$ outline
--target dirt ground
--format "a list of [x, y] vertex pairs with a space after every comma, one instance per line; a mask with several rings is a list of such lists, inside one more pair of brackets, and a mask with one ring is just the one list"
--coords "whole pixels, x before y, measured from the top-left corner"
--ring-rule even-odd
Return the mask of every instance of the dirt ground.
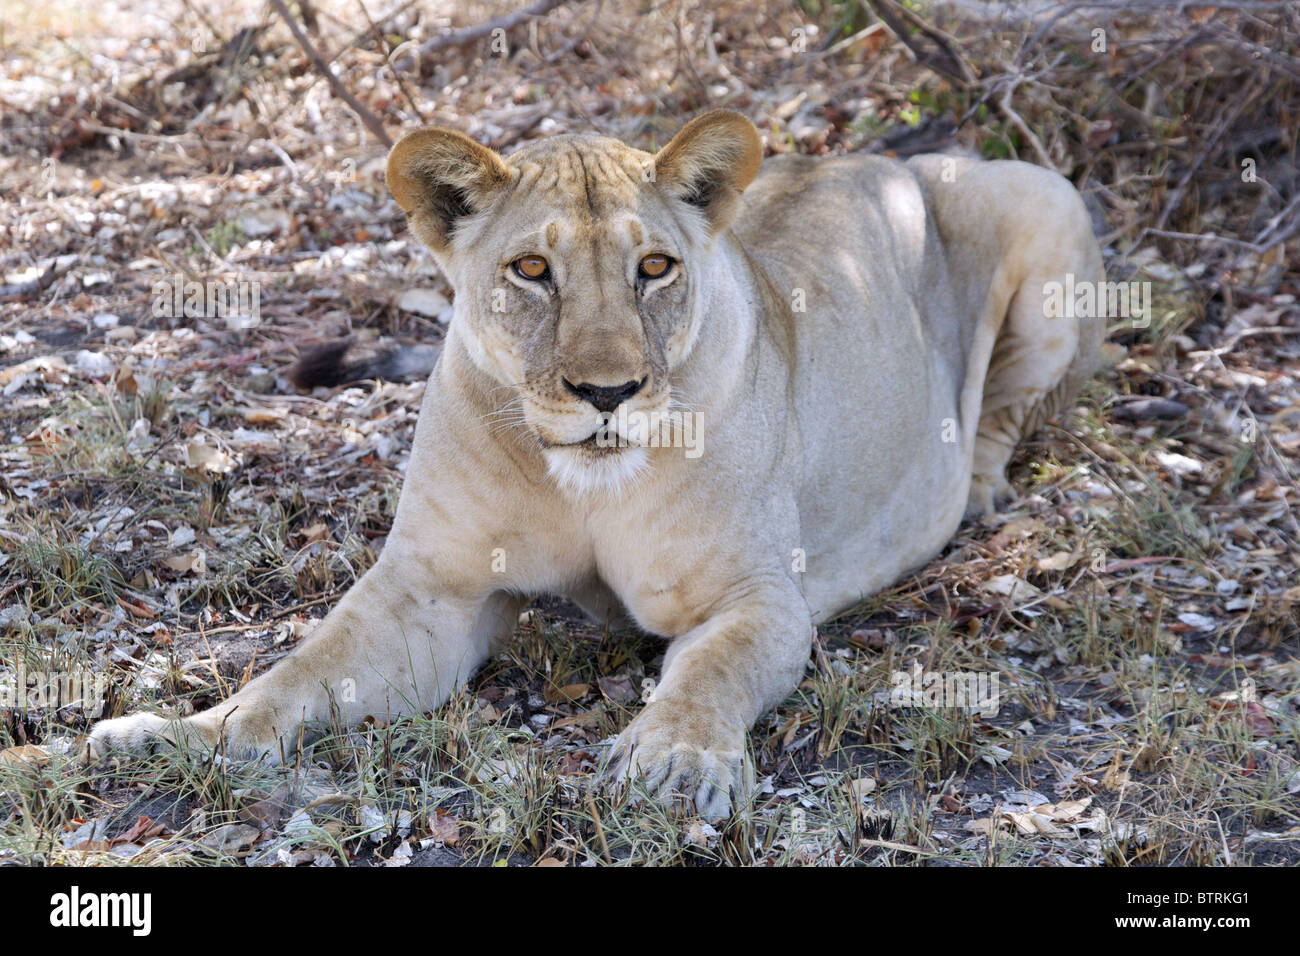
[[[1300, 14], [1284, 3], [1176, 10], [1174, 3], [1009, 7], [970, 3], [552, 2], [535, 18], [508, 4], [321, 0], [287, 10], [354, 104], [337, 96], [271, 3], [0, 3], [0, 691], [0, 863], [331, 865], [1215, 865], [1300, 864], [1300, 293], [1297, 134]], [[755, 791], [724, 825], [591, 786], [606, 745], [632, 717], [664, 651], [657, 638], [590, 625], [563, 603], [543, 600], [521, 621], [516, 643], [435, 714], [331, 729], [292, 766], [274, 771], [183, 752], [93, 771], [74, 760], [78, 738], [95, 719], [150, 707], [186, 712], [212, 705], [291, 650], [384, 547], [424, 383], [377, 380], [301, 393], [288, 376], [303, 347], [341, 337], [437, 345], [453, 293], [383, 187], [384, 137], [425, 122], [455, 127], [502, 151], [558, 132], [597, 131], [654, 149], [700, 109], [724, 104], [752, 117], [770, 153], [959, 151], [1047, 164], [1075, 181], [1089, 203], [1112, 280], [1137, 283], [1150, 296], [1144, 317], [1112, 320], [1103, 367], [1074, 408], [1023, 445], [1010, 473], [1020, 495], [1005, 512], [965, 525], [933, 563], [821, 630], [803, 685], [750, 733]], [[938, 706], [905, 679], [915, 673], [995, 677], [999, 704], [986, 712]], [[230, 297], [222, 314], [186, 315], [187, 284], [214, 282]]]

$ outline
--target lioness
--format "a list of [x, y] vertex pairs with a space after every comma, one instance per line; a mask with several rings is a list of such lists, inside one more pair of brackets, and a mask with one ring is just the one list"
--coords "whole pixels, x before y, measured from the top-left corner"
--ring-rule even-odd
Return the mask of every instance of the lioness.
[[88, 757], [179, 737], [235, 756], [279, 760], [297, 744], [300, 723], [326, 718], [333, 700], [347, 719], [424, 711], [441, 705], [512, 632], [524, 601], [539, 593], [565, 594], [598, 619], [624, 612], [641, 628], [670, 639], [657, 689], [611, 750], [608, 773], [639, 772], [656, 795], [683, 794], [706, 817], [724, 816], [741, 786], [746, 729], [797, 686], [815, 626], [937, 554], [966, 514], [988, 512], [1010, 489], [1003, 472], [1016, 443], [1066, 404], [1093, 369], [1102, 329], [1097, 318], [1052, 305], [1048, 283], [1101, 281], [1102, 261], [1082, 200], [1065, 178], [1031, 165], [923, 155], [905, 163], [866, 155], [764, 158], [756, 128], [738, 113], [719, 109], [692, 120], [654, 156], [595, 135], [557, 136], [504, 157], [454, 131], [426, 127], [401, 138], [387, 160], [388, 187], [456, 290], [453, 318], [425, 397], [393, 529], [378, 561], [294, 653], [218, 706], [177, 722], [146, 713], [100, 722], [88, 738]]

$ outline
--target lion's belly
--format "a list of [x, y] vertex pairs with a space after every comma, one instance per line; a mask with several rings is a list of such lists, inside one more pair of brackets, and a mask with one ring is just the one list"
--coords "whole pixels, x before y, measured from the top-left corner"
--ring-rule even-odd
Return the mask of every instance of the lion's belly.
[[816, 620], [822, 620], [897, 580], [903, 574], [927, 561], [942, 548], [961, 523], [970, 483], [970, 459], [956, 410], [940, 394], [918, 394], [900, 381], [893, 384], [904, 400], [889, 402], [887, 412], [858, 428], [850, 440], [838, 439], [805, 455], [806, 472], [798, 498], [802, 538], [807, 544], [804, 592]]
[[[842, 255], [837, 291], [799, 317], [797, 345], [802, 372], [796, 380], [802, 478], [797, 495], [802, 538], [807, 542], [807, 567], [802, 584], [815, 619], [823, 620], [893, 582], [940, 551], [958, 527], [966, 507], [982, 375], [967, 378], [976, 318], [963, 292], [954, 288], [919, 192], [897, 186], [873, 228], [895, 238], [884, 244], [866, 242], [847, 262]], [[904, 234], [903, 221], [914, 225], [912, 234]]]
[[[892, 368], [879, 368], [869, 375], [849, 365], [826, 375], [827, 386], [812, 386], [802, 402], [803, 478], [798, 495], [801, 534], [808, 547], [804, 590], [815, 617], [823, 619], [890, 583], [939, 552], [961, 522], [969, 490], [973, 415], [961, 413], [960, 396], [943, 374], [926, 361], [928, 343], [921, 337], [877, 347], [876, 356], [892, 358]], [[828, 392], [836, 381], [855, 397], [832, 404]], [[817, 409], [840, 408], [837, 416], [817, 416]]]
[[803, 581], [804, 594], [816, 624], [832, 617], [898, 580], [907, 572], [922, 565], [939, 553], [960, 524], [969, 485], [969, 476], [951, 483], [938, 498], [939, 504], [914, 501], [846, 497], [843, 501], [845, 515], [853, 511], [851, 522], [832, 519], [819, 525], [815, 515], [805, 523], [810, 544]]

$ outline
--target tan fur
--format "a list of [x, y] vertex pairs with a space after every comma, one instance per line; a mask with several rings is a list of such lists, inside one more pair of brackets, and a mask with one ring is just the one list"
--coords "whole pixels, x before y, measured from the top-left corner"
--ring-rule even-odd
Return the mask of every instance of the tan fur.
[[[746, 728], [793, 689], [804, 671], [814, 626], [934, 556], [969, 511], [988, 510], [1008, 488], [1002, 471], [1017, 440], [1067, 403], [1093, 366], [1102, 324], [1094, 317], [1044, 316], [1044, 282], [1101, 280], [1101, 260], [1081, 200], [1066, 180], [1034, 166], [921, 157], [906, 164], [871, 156], [762, 158], [757, 134], [738, 113], [715, 112], [696, 119], [654, 157], [600, 136], [556, 137], [503, 158], [447, 130], [418, 130], [393, 147], [390, 188], [456, 288], [455, 315], [428, 387], [393, 529], [379, 561], [293, 655], [208, 712], [174, 723], [143, 714], [99, 723], [89, 739], [89, 755], [183, 735], [210, 746], [224, 733], [228, 754], [277, 758], [294, 746], [301, 721], [327, 718], [332, 698], [348, 721], [439, 706], [512, 631], [526, 596], [546, 592], [570, 595], [595, 616], [623, 612], [644, 629], [671, 639], [655, 695], [612, 749], [611, 772], [641, 771], [653, 792], [684, 792], [708, 816], [720, 815], [741, 787]], [[596, 412], [564, 382], [608, 388], [640, 383], [626, 410], [693, 413], [704, 437], [697, 458], [680, 447], [593, 447]], [[548, 259], [554, 281], [532, 285], [511, 273], [510, 262], [528, 253]], [[679, 261], [669, 278], [639, 283], [636, 263], [652, 252]]]

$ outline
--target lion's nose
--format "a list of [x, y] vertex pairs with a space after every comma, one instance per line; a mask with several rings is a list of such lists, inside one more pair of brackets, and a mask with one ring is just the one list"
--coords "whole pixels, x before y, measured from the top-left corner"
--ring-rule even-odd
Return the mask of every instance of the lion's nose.
[[632, 380], [616, 386], [600, 386], [588, 383], [574, 384], [564, 378], [562, 383], [573, 394], [593, 405], [598, 411], [607, 413], [613, 411], [624, 401], [636, 394], [648, 379]]

